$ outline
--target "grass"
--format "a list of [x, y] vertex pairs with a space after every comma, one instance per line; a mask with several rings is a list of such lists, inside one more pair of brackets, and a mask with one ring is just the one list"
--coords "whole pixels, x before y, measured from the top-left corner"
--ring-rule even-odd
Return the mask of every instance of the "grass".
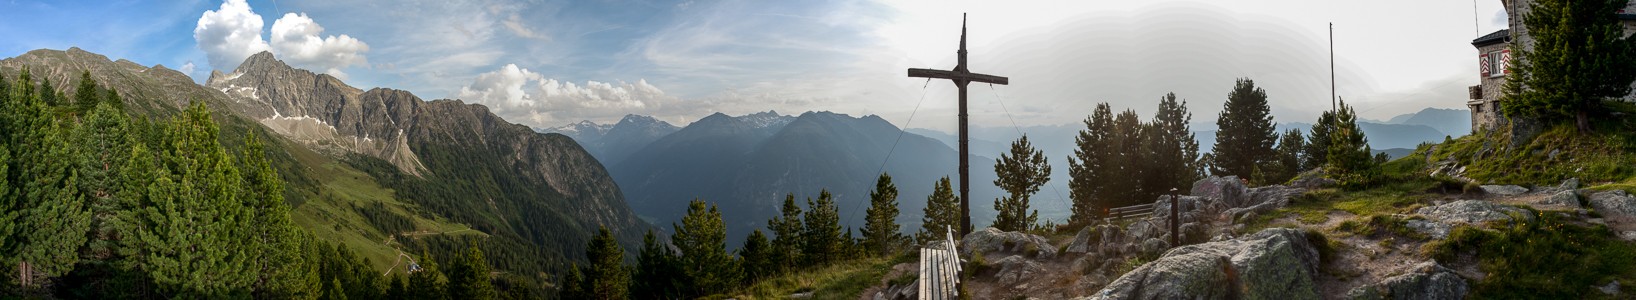
[[[1581, 133], [1571, 124], [1548, 125], [1534, 139], [1513, 146], [1509, 140], [1512, 129], [1507, 126], [1445, 142], [1430, 152], [1435, 161], [1452, 156], [1462, 165], [1467, 167], [1466, 176], [1482, 182], [1525, 184], [1553, 184], [1569, 178], [1579, 178], [1587, 182], [1623, 181], [1636, 176], [1636, 134], [1636, 123], [1624, 118], [1603, 117], [1593, 120], [1592, 133]], [[1608, 111], [1629, 115], [1636, 112], [1636, 104], [1613, 101], [1606, 102]], [[1417, 151], [1416, 154], [1425, 155], [1426, 151]]]
[[[891, 259], [875, 257], [858, 259], [842, 262], [819, 268], [787, 274], [759, 281], [752, 285], [730, 293], [710, 296], [705, 299], [784, 299], [793, 294], [800, 292], [812, 292], [812, 299], [857, 299], [862, 292], [870, 287], [879, 285], [883, 278], [900, 259]], [[895, 281], [913, 280], [914, 274], [890, 279]]]
[[1591, 289], [1592, 285], [1603, 285], [1615, 280], [1626, 286], [1636, 283], [1636, 244], [1618, 240], [1606, 226], [1584, 227], [1567, 223], [1555, 214], [1543, 213], [1530, 209], [1539, 218], [1536, 222], [1501, 224], [1489, 229], [1467, 226], [1456, 228], [1447, 239], [1427, 244], [1423, 249], [1426, 254], [1443, 261], [1450, 261], [1463, 254], [1475, 255], [1480, 268], [1488, 275], [1476, 283], [1470, 296], [1479, 299], [1495, 298], [1510, 299], [1530, 298], [1547, 299], [1579, 299], [1605, 296]]
[[1367, 216], [1398, 213], [1407, 211], [1435, 196], [1431, 191], [1440, 190], [1441, 183], [1422, 176], [1418, 177], [1390, 175], [1388, 177], [1400, 177], [1408, 179], [1391, 180], [1371, 188], [1355, 191], [1345, 191], [1333, 188], [1313, 190], [1291, 199], [1290, 204], [1271, 213], [1259, 215], [1245, 223], [1250, 232], [1266, 228], [1276, 219], [1293, 215], [1300, 223], [1312, 225], [1328, 222], [1330, 213], [1340, 211], [1359, 216]]
[[344, 245], [366, 259], [374, 269], [384, 270], [392, 265], [397, 255], [396, 249], [383, 243], [389, 233], [383, 232], [373, 226], [352, 207], [379, 202], [384, 204], [389, 211], [410, 218], [418, 229], [442, 233], [447, 231], [454, 235], [483, 234], [464, 225], [438, 219], [427, 219], [411, 212], [414, 206], [399, 201], [393, 197], [393, 192], [376, 184], [370, 176], [342, 164], [329, 163], [321, 166], [324, 177], [317, 180], [322, 181], [317, 194], [292, 210], [292, 221], [305, 228], [321, 240]]

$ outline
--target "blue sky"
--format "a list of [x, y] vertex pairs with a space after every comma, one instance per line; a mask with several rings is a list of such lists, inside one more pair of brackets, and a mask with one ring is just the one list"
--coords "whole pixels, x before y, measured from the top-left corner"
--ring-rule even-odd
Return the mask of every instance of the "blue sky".
[[0, 57], [16, 56], [33, 49], [78, 47], [113, 57], [183, 70], [202, 83], [213, 69], [228, 72], [251, 51], [270, 50], [291, 65], [344, 78], [351, 86], [402, 88], [428, 99], [455, 98], [487, 105], [509, 120], [531, 126], [555, 126], [585, 119], [609, 123], [628, 113], [653, 115], [681, 125], [717, 111], [735, 114], [772, 110], [789, 113], [813, 110], [880, 115], [901, 126], [914, 114], [914, 127], [949, 130], [953, 125], [953, 89], [947, 84], [904, 78], [906, 67], [951, 68], [961, 12], [970, 13], [972, 70], [1013, 77], [1011, 86], [973, 88], [973, 123], [990, 126], [1065, 124], [1081, 120], [1098, 101], [1150, 115], [1154, 100], [1169, 91], [1189, 100], [1197, 123], [1212, 120], [1235, 77], [1250, 77], [1269, 90], [1278, 121], [1308, 121], [1328, 106], [1327, 22], [1336, 22], [1339, 92], [1369, 118], [1383, 119], [1428, 107], [1463, 108], [1465, 87], [1478, 82], [1470, 39], [1503, 27], [1499, 0], [1455, 1], [1382, 0], [1378, 1], [1025, 1], [734, 1], [542, 0], [410, 1], [54, 1], [0, 0]]

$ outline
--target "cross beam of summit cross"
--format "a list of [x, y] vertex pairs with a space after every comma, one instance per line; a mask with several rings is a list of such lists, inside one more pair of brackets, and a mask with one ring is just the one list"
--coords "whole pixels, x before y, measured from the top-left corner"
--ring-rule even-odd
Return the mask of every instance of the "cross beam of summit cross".
[[962, 22], [962, 30], [958, 53], [958, 62], [953, 70], [942, 70], [911, 68], [906, 71], [909, 77], [948, 79], [952, 81], [958, 89], [959, 101], [959, 172], [961, 211], [961, 235], [969, 234], [972, 230], [970, 215], [969, 180], [969, 160], [967, 108], [967, 85], [972, 82], [977, 82], [1006, 85], [1010, 80], [1006, 77], [983, 74], [973, 73], [968, 70], [967, 61], [965, 15], [963, 13]]

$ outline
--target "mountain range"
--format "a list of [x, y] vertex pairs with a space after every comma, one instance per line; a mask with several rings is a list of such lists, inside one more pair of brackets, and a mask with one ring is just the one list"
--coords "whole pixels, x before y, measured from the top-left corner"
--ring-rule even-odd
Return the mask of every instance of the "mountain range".
[[496, 116], [483, 106], [455, 100], [424, 100], [408, 92], [385, 88], [357, 89], [332, 76], [293, 68], [266, 52], [251, 56], [230, 73], [214, 72], [202, 86], [181, 73], [161, 66], [146, 67], [126, 60], [113, 61], [104, 56], [73, 48], [64, 51], [40, 49], [0, 61], [0, 72], [13, 77], [24, 68], [61, 89], [70, 92], [83, 72], [123, 96], [128, 113], [143, 119], [158, 119], [172, 115], [191, 102], [203, 102], [221, 125], [223, 145], [241, 145], [245, 135], [256, 134], [269, 140], [269, 155], [285, 180], [294, 221], [321, 239], [346, 246], [384, 270], [400, 252], [462, 250], [465, 237], [487, 238], [483, 245], [496, 269], [538, 283], [578, 258], [597, 227], [609, 227], [626, 248], [635, 250], [648, 226], [625, 203], [623, 194], [602, 164], [567, 135], [539, 133]]

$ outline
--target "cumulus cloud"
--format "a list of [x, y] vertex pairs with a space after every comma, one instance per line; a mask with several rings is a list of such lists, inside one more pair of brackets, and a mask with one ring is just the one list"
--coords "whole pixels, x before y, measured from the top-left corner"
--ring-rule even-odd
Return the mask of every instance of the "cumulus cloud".
[[253, 12], [245, 0], [227, 0], [216, 10], [203, 12], [194, 30], [194, 36], [200, 49], [204, 51], [212, 68], [219, 69], [231, 69], [253, 54], [270, 50], [270, 46], [261, 36], [264, 23], [260, 15]]
[[498, 114], [513, 121], [536, 126], [553, 126], [559, 123], [582, 119], [601, 120], [616, 119], [628, 113], [651, 113], [660, 108], [676, 103], [678, 99], [644, 80], [611, 82], [588, 81], [583, 84], [552, 79], [509, 63], [496, 71], [480, 74], [471, 85], [461, 88], [455, 97], [487, 105]]
[[271, 29], [271, 45], [275, 53], [290, 64], [300, 67], [326, 70], [325, 72], [338, 77], [345, 77], [340, 68], [355, 65], [368, 65], [367, 60], [363, 53], [369, 51], [369, 47], [366, 43], [344, 34], [337, 36], [322, 36], [325, 29], [304, 14], [288, 13], [281, 18], [275, 21]]
[[184, 74], [188, 74], [190, 75], [196, 70], [196, 65], [192, 61], [188, 61], [180, 67], [179, 71]]

